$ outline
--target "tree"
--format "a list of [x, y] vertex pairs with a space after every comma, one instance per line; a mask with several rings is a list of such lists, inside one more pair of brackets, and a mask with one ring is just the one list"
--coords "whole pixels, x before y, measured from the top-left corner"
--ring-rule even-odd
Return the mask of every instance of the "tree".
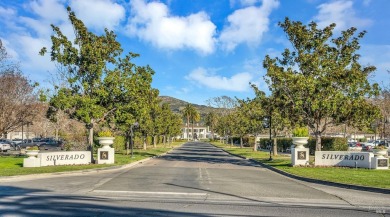
[[[230, 118], [223, 118], [223, 117], [228, 115], [233, 112], [237, 105], [238, 104], [236, 99], [227, 96], [223, 96], [219, 97], [215, 97], [207, 100], [206, 102], [209, 107], [218, 108], [217, 112], [219, 116], [218, 120], [222, 120], [222, 122], [217, 125], [219, 135], [223, 135], [224, 138], [227, 138], [232, 135], [232, 131], [228, 131], [230, 132], [228, 134], [225, 130], [228, 128], [223, 125], [224, 121], [228, 121], [226, 120]], [[227, 124], [234, 124], [232, 123], [224, 123]], [[234, 129], [230, 129], [228, 130], [232, 130]]]
[[168, 139], [168, 144], [171, 136], [180, 134], [181, 127], [182, 121], [180, 116], [173, 114], [168, 103], [163, 103], [161, 106], [161, 113], [159, 117], [158, 116], [160, 128], [159, 132], [163, 135], [163, 142], [165, 146], [166, 139]]
[[[252, 85], [253, 90], [254, 88], [255, 94], [255, 98], [250, 100], [248, 98], [245, 102], [244, 107], [245, 116], [246, 115], [248, 119], [248, 134], [252, 134], [256, 137], [264, 128], [264, 121], [267, 115], [266, 102], [267, 97], [266, 97], [264, 92], [260, 91], [256, 86]], [[257, 146], [256, 141], [252, 150], [257, 151]]]
[[[158, 94], [157, 90], [151, 88], [152, 76], [154, 75], [154, 71], [148, 66], [138, 66], [132, 63], [132, 59], [137, 57], [140, 55], [131, 53], [123, 59], [119, 59], [119, 63], [116, 71], [117, 75], [115, 76], [111, 76], [111, 80], [112, 88], [115, 89], [115, 95], [119, 96], [121, 103], [117, 104], [118, 108], [112, 117], [111, 122], [115, 123], [116, 127], [123, 133], [126, 138], [126, 146], [127, 154], [129, 154], [129, 146], [131, 133], [131, 129], [135, 123], [139, 123], [143, 129], [147, 126], [150, 108], [149, 99], [149, 95], [154, 92]], [[122, 85], [115, 85], [119, 83]]]
[[[49, 103], [51, 107], [60, 109], [69, 114], [72, 118], [77, 119], [85, 123], [86, 127], [89, 131], [89, 138], [88, 140], [92, 156], [93, 150], [93, 130], [95, 125], [105, 121], [114, 114], [118, 107], [124, 104], [121, 89], [122, 82], [117, 83], [122, 79], [117, 77], [122, 66], [118, 59], [122, 52], [121, 44], [116, 40], [116, 35], [111, 31], [105, 30], [103, 35], [98, 36], [88, 31], [84, 23], [75, 16], [75, 15], [68, 6], [68, 16], [73, 28], [75, 35], [75, 40], [72, 42], [64, 35], [59, 27], [51, 25], [54, 34], [51, 38], [52, 42], [52, 46], [50, 51], [51, 59], [65, 69], [65, 74], [68, 84], [64, 87], [59, 88], [56, 94], [51, 98]], [[48, 52], [46, 48], [42, 48], [40, 54], [43, 55]], [[116, 66], [111, 69], [108, 65]], [[126, 59], [132, 57], [131, 53]]]
[[181, 112], [183, 116], [187, 121], [187, 141], [189, 141], [189, 127], [190, 121], [192, 124], [192, 138], [194, 138], [193, 125], [194, 120], [198, 120], [196, 119], [200, 118], [199, 114], [196, 109], [193, 105], [188, 103], [182, 110]]
[[209, 112], [206, 116], [206, 121], [205, 119], [206, 125], [210, 127], [210, 129], [212, 136], [212, 141], [214, 138], [214, 134], [215, 128], [217, 124], [217, 119], [218, 121], [216, 113], [213, 111]]
[[341, 32], [341, 36], [332, 39], [335, 24], [331, 24], [323, 29], [318, 29], [316, 23], [312, 22], [306, 26], [299, 22], [290, 21], [287, 17], [280, 25], [286, 34], [292, 45], [293, 51], [286, 48], [281, 57], [272, 58], [267, 55], [262, 63], [267, 70], [266, 79], [272, 93], [281, 103], [278, 107], [296, 124], [302, 123], [308, 125], [316, 138], [316, 150], [321, 150], [321, 134], [331, 125], [338, 125], [348, 121], [354, 125], [365, 125], [378, 116], [378, 109], [365, 100], [378, 94], [379, 90], [377, 83], [372, 85], [367, 80], [368, 75], [375, 70], [374, 66], [363, 67], [359, 62], [360, 55], [356, 53], [360, 49], [359, 40], [364, 37], [365, 32], [356, 34], [356, 28], [351, 28]]
[[20, 127], [27, 122], [32, 122], [35, 116], [38, 112], [39, 106], [38, 95], [36, 89], [38, 84], [32, 82], [19, 71], [18, 65], [11, 62], [9, 57], [5, 48], [0, 39], [0, 112], [0, 136], [1, 136]]
[[196, 135], [194, 131], [194, 123], [200, 121], [200, 115], [198, 111], [197, 111], [195, 107], [193, 107], [194, 109], [192, 111], [190, 118], [192, 125], [192, 139], [194, 140], [196, 139]]
[[390, 127], [386, 126], [389, 122], [390, 124], [390, 84], [387, 86], [383, 86], [380, 94], [374, 101], [375, 104], [379, 107], [382, 118], [381, 116], [380, 120], [381, 138], [385, 139], [390, 134], [386, 131], [389, 131]]

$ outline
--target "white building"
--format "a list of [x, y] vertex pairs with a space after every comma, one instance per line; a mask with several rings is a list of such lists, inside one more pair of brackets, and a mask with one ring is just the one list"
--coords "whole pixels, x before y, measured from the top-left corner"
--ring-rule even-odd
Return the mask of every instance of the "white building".
[[[185, 124], [181, 128], [181, 134], [180, 138], [183, 139], [187, 139], [187, 134], [189, 138], [190, 139], [207, 139], [209, 134], [209, 128], [206, 126], [199, 126], [199, 124], [194, 124], [193, 128], [191, 124], [190, 124], [188, 128]], [[192, 132], [192, 127], [193, 129], [194, 132]], [[188, 130], [188, 135], [187, 133]]]
[[31, 139], [36, 137], [36, 134], [33, 132], [20, 131], [16, 131], [14, 132], [9, 132], [7, 133], [6, 138], [11, 140], [16, 139]]

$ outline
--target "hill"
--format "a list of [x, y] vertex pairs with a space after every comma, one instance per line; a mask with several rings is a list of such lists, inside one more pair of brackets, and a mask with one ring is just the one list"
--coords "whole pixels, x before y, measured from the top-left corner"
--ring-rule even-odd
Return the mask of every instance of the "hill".
[[[159, 97], [162, 101], [162, 103], [166, 103], [170, 104], [171, 110], [175, 113], [180, 113], [183, 108], [188, 104], [188, 102], [172, 97], [168, 96], [159, 96]], [[191, 104], [195, 107], [200, 114], [202, 119], [206, 116], [206, 114], [210, 112], [217, 109], [213, 108], [203, 105], [199, 105], [190, 103]]]

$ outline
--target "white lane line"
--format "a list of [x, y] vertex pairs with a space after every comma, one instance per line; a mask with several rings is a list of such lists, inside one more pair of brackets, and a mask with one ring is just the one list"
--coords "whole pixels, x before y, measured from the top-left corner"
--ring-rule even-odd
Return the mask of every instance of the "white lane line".
[[195, 196], [205, 196], [208, 194], [206, 193], [198, 193], [180, 192], [155, 192], [137, 191], [121, 191], [103, 190], [95, 190], [92, 192], [99, 193], [116, 193], [133, 194], [145, 194], [162, 195], [185, 195], [190, 196], [188, 195]]
[[207, 176], [207, 180], [209, 184], [212, 184], [211, 178], [207, 169], [205, 167], [205, 171]]

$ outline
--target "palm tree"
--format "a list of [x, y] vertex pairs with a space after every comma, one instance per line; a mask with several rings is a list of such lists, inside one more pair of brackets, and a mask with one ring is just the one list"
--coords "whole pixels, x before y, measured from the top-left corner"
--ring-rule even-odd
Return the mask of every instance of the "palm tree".
[[183, 117], [185, 117], [187, 121], [187, 139], [189, 142], [189, 132], [188, 134], [189, 128], [189, 124], [191, 120], [192, 126], [192, 139], [194, 134], [194, 130], [193, 128], [194, 122], [196, 122], [200, 120], [200, 115], [196, 109], [193, 105], [188, 103], [182, 110], [181, 112], [182, 112]]
[[194, 106], [190, 117], [192, 124], [192, 138], [194, 141], [194, 122], [198, 122], [200, 119], [200, 115], [199, 113], [195, 108]]
[[181, 112], [184, 118], [186, 118], [187, 122], [186, 129], [187, 127], [187, 141], [189, 141], [189, 125], [192, 114], [195, 109], [193, 105], [188, 103], [182, 110]]

